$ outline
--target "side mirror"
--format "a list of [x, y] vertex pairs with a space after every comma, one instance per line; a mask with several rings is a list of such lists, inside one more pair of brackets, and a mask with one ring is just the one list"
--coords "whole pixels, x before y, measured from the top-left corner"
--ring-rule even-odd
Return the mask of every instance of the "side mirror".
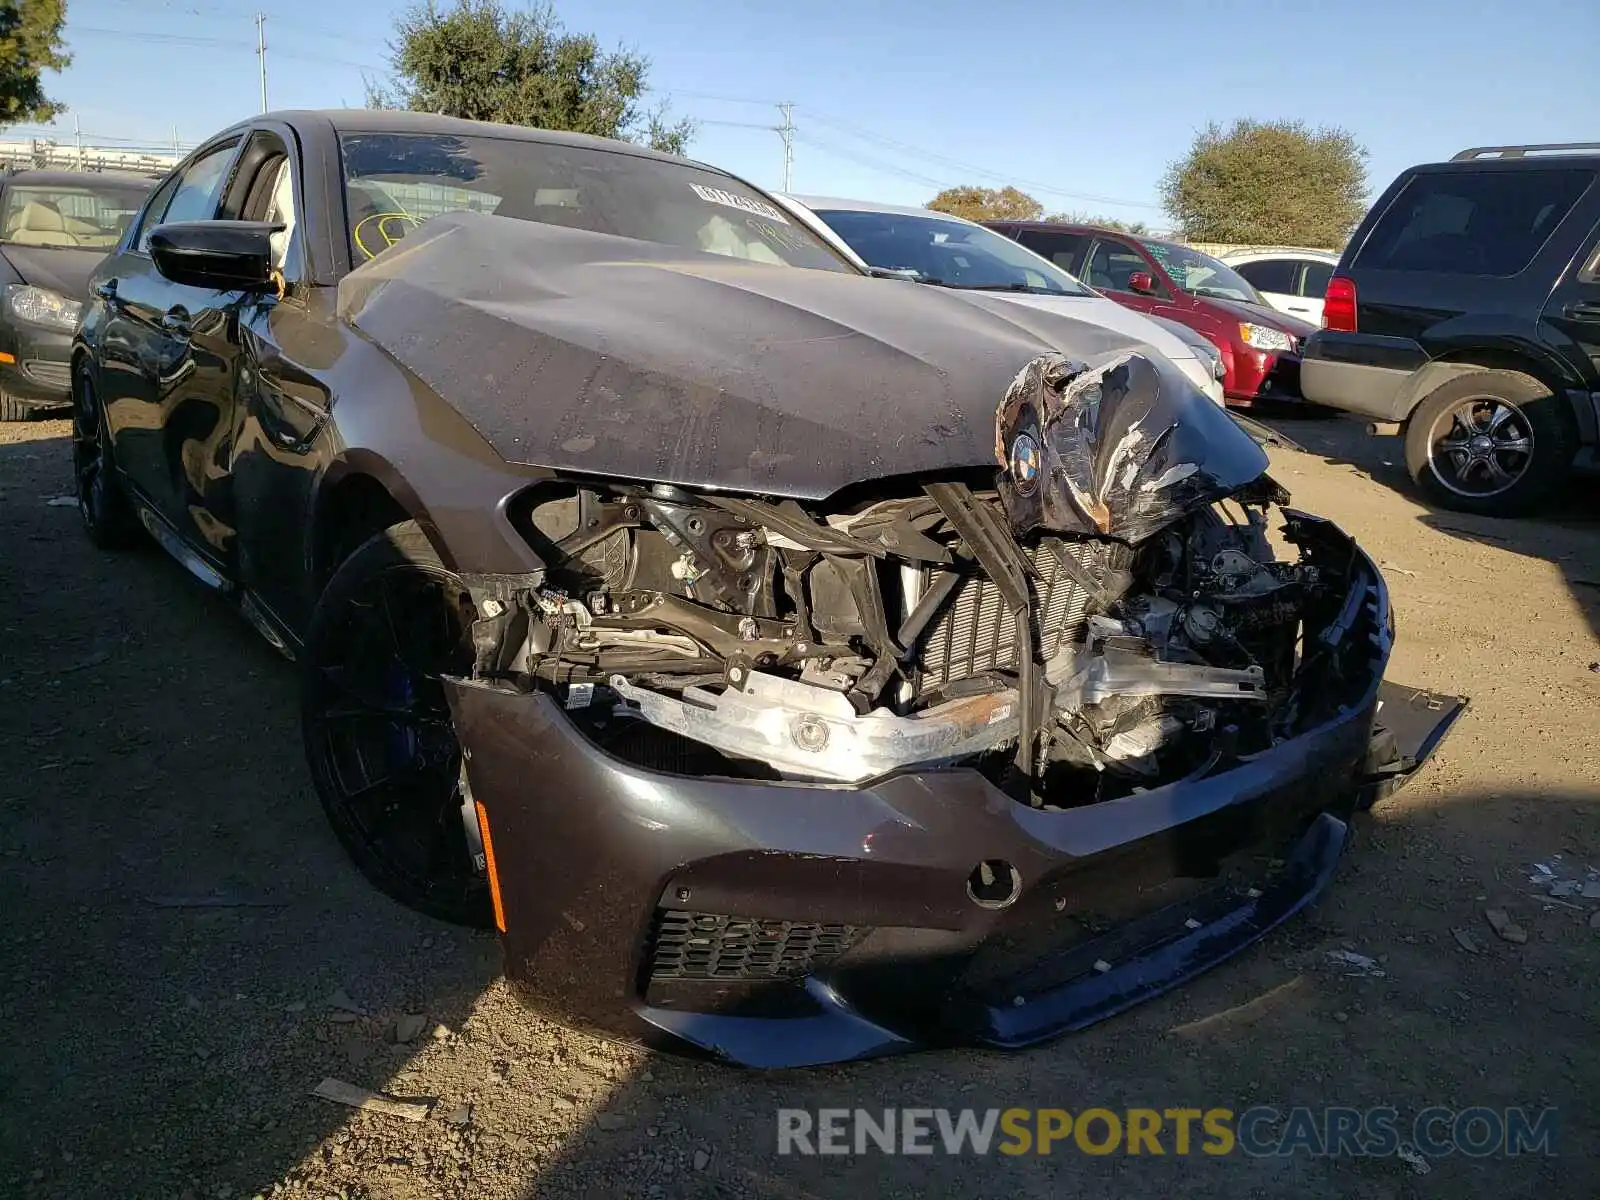
[[1155, 282], [1151, 275], [1145, 272], [1133, 272], [1128, 279], [1128, 286], [1131, 291], [1144, 295], [1154, 295], [1157, 290]]
[[271, 235], [285, 228], [281, 223], [214, 220], [165, 223], [155, 228], [150, 235], [150, 251], [157, 270], [166, 278], [178, 284], [220, 291], [264, 291], [273, 289]]

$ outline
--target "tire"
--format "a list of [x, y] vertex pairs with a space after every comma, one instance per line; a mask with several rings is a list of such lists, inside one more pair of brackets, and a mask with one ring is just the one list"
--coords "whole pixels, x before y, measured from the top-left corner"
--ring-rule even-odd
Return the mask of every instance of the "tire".
[[32, 420], [38, 410], [33, 404], [20, 399], [0, 390], [0, 422], [22, 422]]
[[444, 566], [415, 521], [395, 525], [362, 544], [338, 567], [318, 602], [308, 628], [302, 664], [302, 730], [308, 762], [320, 800], [334, 832], [358, 868], [385, 894], [427, 915], [458, 924], [487, 928], [493, 919], [487, 880], [472, 861], [461, 814], [460, 751], [438, 676], [471, 669], [470, 622], [463, 585]]
[[1431, 500], [1445, 508], [1482, 515], [1515, 516], [1535, 512], [1557, 492], [1570, 473], [1577, 448], [1577, 433], [1565, 400], [1533, 377], [1511, 370], [1481, 370], [1452, 379], [1429, 394], [1408, 419], [1405, 435], [1406, 463], [1411, 476]]
[[112, 444], [94, 386], [87, 373], [80, 370], [75, 381], [71, 411], [75, 494], [86, 535], [97, 548], [106, 551], [126, 550], [143, 543], [143, 531], [116, 470]]

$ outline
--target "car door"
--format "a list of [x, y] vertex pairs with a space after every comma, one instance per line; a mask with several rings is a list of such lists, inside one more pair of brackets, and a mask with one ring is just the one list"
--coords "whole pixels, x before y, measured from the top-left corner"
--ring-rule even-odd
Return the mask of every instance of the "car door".
[[1255, 287], [1272, 307], [1280, 311], [1306, 319], [1304, 299], [1300, 293], [1300, 282], [1303, 260], [1292, 257], [1269, 257], [1232, 265], [1233, 269]]
[[[1102, 235], [1095, 238], [1085, 257], [1083, 281], [1126, 306], [1143, 312], [1183, 319], [1173, 304], [1174, 298], [1161, 273], [1136, 247], [1120, 239]], [[1134, 291], [1130, 279], [1137, 274], [1149, 275], [1155, 286], [1153, 294]]]
[[273, 264], [283, 280], [283, 296], [265, 297], [243, 310], [240, 323], [241, 361], [231, 440], [232, 459], [225, 486], [214, 489], [211, 502], [218, 515], [238, 530], [236, 562], [247, 614], [269, 639], [282, 644], [307, 623], [314, 598], [306, 589], [307, 521], [313, 490], [330, 451], [323, 436], [334, 403], [326, 375], [346, 350], [345, 334], [331, 316], [332, 289], [314, 286], [306, 249], [307, 205], [320, 192], [308, 183], [298, 141], [286, 127], [257, 128], [244, 151], [223, 210], [226, 215], [284, 225], [273, 237]]
[[124, 369], [107, 369], [103, 358], [100, 385], [118, 463], [146, 507], [159, 519], [151, 531], [196, 574], [213, 585], [227, 578], [231, 531], [212, 522], [204, 500], [207, 479], [216, 468], [216, 441], [226, 424], [225, 410], [231, 385], [230, 302], [235, 294], [177, 284], [162, 276], [149, 255], [149, 235], [165, 222], [214, 218], [240, 141], [237, 137], [203, 148], [175, 175], [170, 196], [147, 209], [137, 234], [114, 275], [105, 281], [109, 313], [101, 342], [118, 345]]
[[1578, 353], [1589, 360], [1588, 382], [1591, 390], [1600, 390], [1600, 227], [1596, 227], [1589, 235], [1584, 248], [1575, 260], [1580, 266], [1563, 274], [1545, 307], [1545, 319], [1572, 341]]
[[1290, 314], [1320, 326], [1322, 319], [1327, 286], [1336, 265], [1319, 259], [1308, 259], [1303, 262], [1299, 285], [1300, 306], [1287, 309]]

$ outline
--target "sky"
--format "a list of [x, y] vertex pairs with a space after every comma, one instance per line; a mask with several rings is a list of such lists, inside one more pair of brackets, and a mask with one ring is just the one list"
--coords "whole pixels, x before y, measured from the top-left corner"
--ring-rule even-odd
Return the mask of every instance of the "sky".
[[[563, 24], [648, 56], [652, 97], [700, 123], [689, 153], [770, 189], [782, 186], [779, 101], [794, 104], [794, 192], [922, 204], [945, 186], [1016, 184], [1048, 209], [1166, 224], [1158, 199], [1159, 178], [1205, 124], [1247, 117], [1343, 127], [1368, 149], [1372, 195], [1411, 163], [1441, 159], [1471, 145], [1571, 141], [1600, 137], [1599, 6], [1588, 0], [1290, 0], [1122, 1], [1002, 0], [957, 4], [947, 0], [817, 0], [804, 7], [734, 0], [556, 0]], [[255, 14], [251, 0], [68, 0], [66, 36], [75, 61], [64, 73], [46, 77], [48, 95], [70, 106], [55, 127], [71, 138], [75, 119], [87, 142], [192, 143], [261, 109]], [[268, 100], [272, 108], [361, 106], [367, 79], [384, 77], [393, 23], [405, 0], [258, 0], [266, 16]]]

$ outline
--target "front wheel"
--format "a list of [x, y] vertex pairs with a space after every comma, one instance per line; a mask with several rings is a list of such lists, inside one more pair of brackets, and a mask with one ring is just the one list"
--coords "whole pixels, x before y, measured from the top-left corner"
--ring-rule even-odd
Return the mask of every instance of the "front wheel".
[[75, 492], [85, 532], [95, 547], [104, 550], [122, 550], [136, 544], [140, 538], [141, 529], [132, 505], [117, 475], [107, 423], [95, 388], [87, 371], [80, 370], [76, 376], [72, 399], [72, 439]]
[[309, 766], [322, 804], [335, 833], [355, 863], [375, 886], [405, 905], [446, 921], [481, 927], [492, 923], [487, 879], [476, 866], [466, 838], [459, 778], [461, 756], [440, 677], [470, 671], [471, 600], [414, 522], [404, 522], [367, 540], [336, 570], [317, 605], [308, 630], [303, 661], [302, 726]]
[[1530, 513], [1552, 498], [1569, 474], [1576, 451], [1576, 434], [1564, 400], [1531, 376], [1510, 370], [1483, 370], [1460, 376], [1439, 387], [1422, 402], [1407, 423], [1404, 451], [1411, 476], [1433, 500], [1446, 508], [1485, 515], [1508, 516]]

